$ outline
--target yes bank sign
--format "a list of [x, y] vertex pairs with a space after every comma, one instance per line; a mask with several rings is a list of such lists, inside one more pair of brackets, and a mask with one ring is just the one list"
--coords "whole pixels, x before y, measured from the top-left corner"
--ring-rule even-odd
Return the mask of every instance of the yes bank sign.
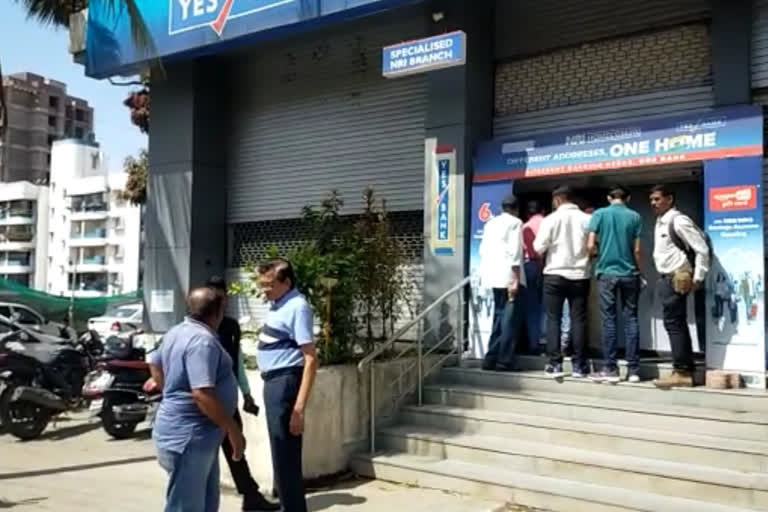
[[298, 0], [170, 0], [169, 17], [169, 35], [173, 35], [200, 29], [211, 28], [220, 38], [228, 20], [250, 15], [279, 7], [285, 5], [294, 3]]
[[464, 65], [466, 61], [466, 35], [462, 30], [424, 39], [401, 43], [383, 48], [382, 57], [383, 77], [391, 78], [436, 70], [451, 67]]

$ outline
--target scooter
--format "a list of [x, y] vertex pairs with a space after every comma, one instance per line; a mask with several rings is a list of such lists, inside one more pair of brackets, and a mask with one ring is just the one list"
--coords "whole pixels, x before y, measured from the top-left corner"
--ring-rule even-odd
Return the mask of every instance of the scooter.
[[[148, 422], [151, 428], [162, 397], [161, 391], [151, 378], [148, 364], [144, 360], [144, 351], [132, 347], [132, 334], [127, 338], [115, 336], [108, 338], [106, 345], [106, 358], [86, 378], [82, 393], [86, 397], [90, 399], [89, 414], [91, 421], [100, 417], [104, 430], [114, 439], [126, 439], [132, 436], [140, 423]], [[120, 345], [120, 349], [114, 350], [115, 345]]]

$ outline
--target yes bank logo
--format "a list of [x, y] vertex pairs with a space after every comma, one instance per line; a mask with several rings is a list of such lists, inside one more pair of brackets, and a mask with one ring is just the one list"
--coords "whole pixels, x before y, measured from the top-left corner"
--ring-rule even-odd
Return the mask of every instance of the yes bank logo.
[[254, 14], [297, 2], [297, 0], [169, 0], [169, 35], [173, 35], [206, 28], [213, 30], [221, 38], [225, 27], [229, 20]]

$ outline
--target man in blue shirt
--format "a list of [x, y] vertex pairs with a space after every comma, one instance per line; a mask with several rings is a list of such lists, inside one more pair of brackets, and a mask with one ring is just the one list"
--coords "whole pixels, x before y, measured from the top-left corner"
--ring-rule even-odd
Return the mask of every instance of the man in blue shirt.
[[318, 366], [318, 360], [313, 339], [313, 318], [311, 308], [306, 300], [296, 289], [296, 280], [294, 271], [289, 261], [278, 259], [260, 265], [258, 269], [259, 284], [265, 296], [271, 303], [260, 334], [257, 361], [264, 383], [264, 402], [272, 455], [273, 468], [279, 496], [285, 512], [306, 512], [302, 468], [302, 436], [304, 428], [304, 414]]
[[163, 399], [154, 425], [153, 436], [158, 454], [158, 462], [169, 474], [165, 512], [216, 512], [219, 508], [219, 473], [218, 450], [225, 435], [231, 443], [234, 460], [241, 460], [244, 448], [244, 439], [240, 428], [233, 418], [237, 402], [237, 382], [232, 368], [234, 363], [219, 342], [216, 333], [224, 314], [224, 302], [222, 296], [209, 287], [192, 290], [187, 301], [189, 318], [166, 333], [156, 356], [151, 363], [152, 376], [163, 385]]
[[641, 218], [639, 214], [627, 206], [630, 196], [628, 190], [621, 186], [616, 186], [608, 194], [609, 207], [599, 209], [593, 214], [588, 227], [588, 249], [597, 259], [595, 269], [598, 285], [602, 325], [604, 367], [594, 380], [616, 383], [620, 380], [616, 363], [617, 355], [617, 297], [621, 298], [625, 336], [626, 357], [628, 366], [630, 382], [639, 382], [639, 352], [638, 301], [641, 288], [640, 267], [640, 254]]

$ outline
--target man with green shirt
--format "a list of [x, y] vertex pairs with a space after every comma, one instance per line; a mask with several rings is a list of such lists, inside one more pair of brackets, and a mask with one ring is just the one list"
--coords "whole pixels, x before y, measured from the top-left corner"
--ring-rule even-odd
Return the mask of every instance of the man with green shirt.
[[597, 278], [602, 324], [602, 334], [604, 365], [603, 370], [592, 379], [601, 382], [617, 383], [620, 379], [617, 364], [617, 304], [621, 302], [626, 345], [626, 358], [628, 366], [630, 382], [639, 382], [639, 348], [638, 299], [642, 287], [640, 273], [640, 252], [641, 218], [639, 214], [627, 206], [630, 196], [628, 190], [621, 186], [615, 186], [608, 194], [609, 206], [596, 210], [589, 223], [588, 251], [596, 258], [595, 273]]

